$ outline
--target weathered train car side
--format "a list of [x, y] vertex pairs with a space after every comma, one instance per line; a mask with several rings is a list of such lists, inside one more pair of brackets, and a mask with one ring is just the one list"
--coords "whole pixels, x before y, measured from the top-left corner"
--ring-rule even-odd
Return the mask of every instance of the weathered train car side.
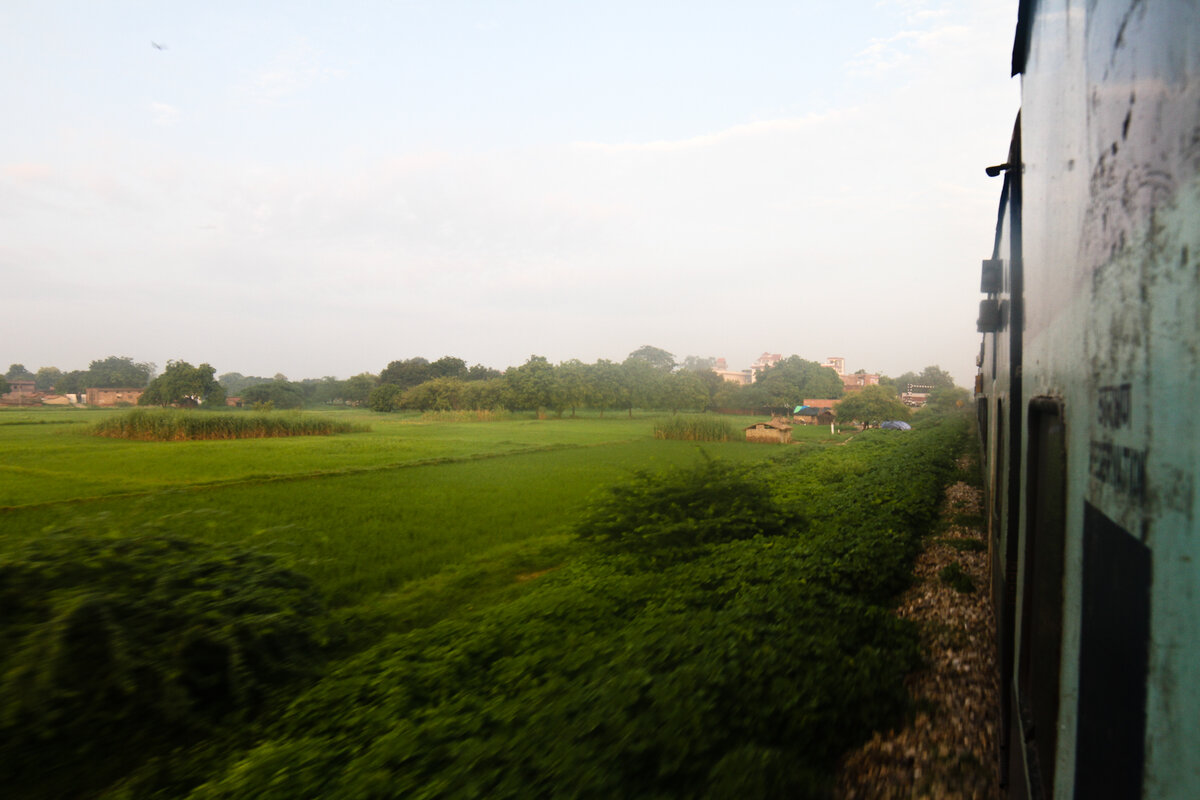
[[1200, 445], [1194, 398], [1200, 397], [1200, 7], [1194, 2], [1044, 2], [1022, 2], [1013, 67], [1022, 77], [1022, 109], [1007, 160], [995, 250], [984, 266], [979, 403], [989, 480], [991, 551], [1002, 672], [1008, 788], [1011, 796], [1200, 798], [1200, 528], [1196, 521]]

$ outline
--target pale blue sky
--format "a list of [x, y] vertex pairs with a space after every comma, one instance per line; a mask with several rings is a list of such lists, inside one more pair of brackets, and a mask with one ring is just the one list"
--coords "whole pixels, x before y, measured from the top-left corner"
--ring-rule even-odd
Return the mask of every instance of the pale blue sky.
[[846, 358], [848, 367], [896, 373], [937, 362], [966, 386], [973, 372], [979, 259], [988, 255], [1000, 185], [981, 169], [1003, 159], [1018, 101], [1018, 83], [1006, 77], [1016, 1], [787, 3], [350, 2], [316, 3], [10, 2], [0, 12], [0, 96], [9, 122], [0, 129], [0, 362], [74, 369], [108, 355], [210, 362], [220, 371], [309, 377], [378, 371], [393, 359], [450, 354], [503, 369], [537, 352], [553, 360], [613, 358], [649, 343], [677, 354], [718, 355], [742, 369], [763, 351]]

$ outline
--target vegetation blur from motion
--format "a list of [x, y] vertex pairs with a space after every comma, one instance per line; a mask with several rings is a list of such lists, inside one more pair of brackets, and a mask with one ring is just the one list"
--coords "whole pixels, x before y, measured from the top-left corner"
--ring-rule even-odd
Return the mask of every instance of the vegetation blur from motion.
[[[822, 794], [840, 752], [906, 713], [905, 675], [919, 663], [916, 632], [888, 611], [965, 438], [962, 415], [919, 412], [914, 430], [838, 433], [810, 426], [788, 447], [658, 438], [678, 418], [738, 430], [737, 417], [585, 413], [553, 420], [521, 414], [484, 423], [349, 410], [325, 412], [356, 435], [242, 440], [204, 437], [153, 442], [89, 436], [97, 412], [46, 409], [0, 413], [5, 475], [14, 477], [0, 509], [0, 641], [4, 643], [0, 709], [0, 779], [24, 797], [195, 797], [700, 796]], [[253, 413], [187, 415], [255, 419]], [[113, 425], [136, 412], [107, 412]]]

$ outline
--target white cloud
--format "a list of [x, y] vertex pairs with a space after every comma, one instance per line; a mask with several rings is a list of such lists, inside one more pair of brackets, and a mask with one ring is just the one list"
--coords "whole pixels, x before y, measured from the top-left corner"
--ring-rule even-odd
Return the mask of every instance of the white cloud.
[[870, 45], [855, 56], [847, 66], [852, 75], [865, 76], [876, 76], [889, 72], [913, 62], [916, 58], [925, 56], [940, 47], [946, 47], [966, 41], [970, 31], [963, 25], [945, 25], [931, 30], [907, 30], [885, 38], [873, 39]]
[[155, 125], [165, 127], [173, 126], [176, 122], [179, 116], [179, 110], [175, 107], [164, 103], [154, 102], [149, 106], [153, 115], [153, 121]]

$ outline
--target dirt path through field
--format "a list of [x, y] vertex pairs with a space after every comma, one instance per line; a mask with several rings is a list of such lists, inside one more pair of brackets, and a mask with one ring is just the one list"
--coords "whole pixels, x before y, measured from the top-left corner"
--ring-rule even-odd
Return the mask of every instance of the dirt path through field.
[[[1001, 796], [997, 783], [996, 742], [998, 727], [993, 617], [989, 601], [985, 531], [980, 528], [982, 491], [962, 482], [947, 487], [937, 534], [932, 535], [915, 563], [915, 583], [902, 597], [896, 613], [919, 624], [928, 667], [907, 679], [918, 713], [902, 730], [879, 733], [845, 758], [838, 775], [836, 796], [844, 800], [933, 798], [995, 800]], [[956, 562], [970, 579], [974, 588], [966, 593], [950, 587], [938, 575]]]

